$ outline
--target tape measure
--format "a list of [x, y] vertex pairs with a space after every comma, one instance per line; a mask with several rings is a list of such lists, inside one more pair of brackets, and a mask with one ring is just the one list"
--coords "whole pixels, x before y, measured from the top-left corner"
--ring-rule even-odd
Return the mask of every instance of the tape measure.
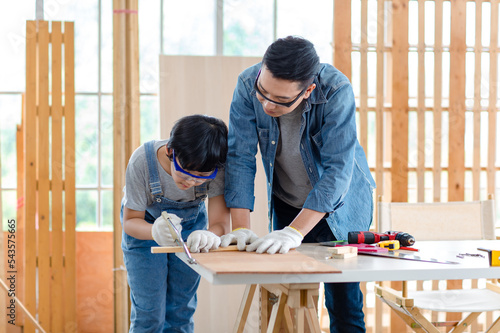
[[389, 240], [385, 241], [381, 241], [377, 243], [377, 246], [385, 248], [389, 250], [398, 250], [400, 247], [400, 242], [397, 240]]

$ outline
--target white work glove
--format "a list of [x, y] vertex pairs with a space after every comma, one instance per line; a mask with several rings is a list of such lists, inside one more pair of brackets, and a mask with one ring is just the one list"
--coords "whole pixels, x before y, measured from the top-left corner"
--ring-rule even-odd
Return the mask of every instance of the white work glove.
[[[152, 227], [152, 236], [158, 245], [163, 246], [176, 246], [176, 244], [168, 226], [169, 222], [160, 215], [155, 221]], [[177, 215], [173, 214], [168, 214], [175, 227], [180, 234], [182, 230], [181, 219]]]
[[292, 248], [299, 247], [303, 239], [303, 235], [299, 231], [294, 228], [288, 226], [281, 230], [274, 231], [248, 245], [246, 249], [248, 251], [255, 251], [258, 253], [262, 253], [266, 252], [270, 254], [273, 254], [279, 251], [279, 253], [286, 253]]
[[243, 228], [238, 228], [229, 233], [225, 235], [221, 236], [221, 242], [220, 247], [226, 247], [232, 244], [236, 243], [239, 251], [245, 250], [246, 244], [250, 244], [258, 239], [258, 236], [254, 232], [249, 229]]
[[189, 236], [186, 244], [189, 248], [191, 252], [195, 253], [202, 252], [207, 252], [210, 250], [214, 250], [218, 248], [221, 242], [220, 237], [211, 232], [207, 230], [194, 230]]

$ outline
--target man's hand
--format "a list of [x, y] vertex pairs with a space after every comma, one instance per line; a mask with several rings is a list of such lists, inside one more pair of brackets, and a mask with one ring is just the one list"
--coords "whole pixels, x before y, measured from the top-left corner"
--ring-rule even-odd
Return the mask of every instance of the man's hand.
[[236, 243], [239, 251], [245, 250], [247, 244], [249, 244], [257, 240], [258, 236], [254, 232], [249, 229], [243, 228], [235, 229], [235, 230], [221, 237], [221, 242], [220, 247], [226, 247], [230, 244]]
[[292, 227], [288, 226], [281, 230], [274, 231], [248, 245], [246, 249], [248, 251], [255, 251], [258, 253], [262, 253], [266, 252], [270, 254], [273, 254], [279, 251], [279, 253], [286, 253], [292, 248], [299, 247], [303, 239], [303, 235], [299, 231]]
[[221, 242], [221, 238], [211, 232], [207, 230], [196, 230], [191, 233], [188, 238], [186, 244], [189, 248], [191, 252], [195, 253], [202, 252], [208, 252], [209, 250], [213, 250], [218, 248]]
[[[155, 221], [152, 227], [152, 238], [161, 246], [173, 246], [177, 245], [175, 242], [168, 226], [169, 222], [160, 215]], [[181, 219], [177, 215], [173, 214], [168, 214], [175, 227], [180, 234], [182, 230]]]

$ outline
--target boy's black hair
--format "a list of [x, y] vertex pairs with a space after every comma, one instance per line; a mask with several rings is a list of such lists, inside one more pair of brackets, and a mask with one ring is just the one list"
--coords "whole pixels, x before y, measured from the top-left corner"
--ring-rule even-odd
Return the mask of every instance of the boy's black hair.
[[167, 146], [175, 151], [175, 155], [182, 168], [192, 171], [205, 172], [213, 171], [217, 167], [223, 167], [225, 163], [228, 148], [227, 137], [228, 130], [226, 124], [221, 120], [217, 118], [204, 115], [190, 115], [179, 119], [172, 128], [169, 141]]
[[269, 46], [264, 54], [262, 62], [275, 78], [299, 82], [302, 89], [311, 83], [319, 68], [319, 58], [312, 43], [304, 38], [296, 36], [286, 36], [288, 37], [278, 39]]

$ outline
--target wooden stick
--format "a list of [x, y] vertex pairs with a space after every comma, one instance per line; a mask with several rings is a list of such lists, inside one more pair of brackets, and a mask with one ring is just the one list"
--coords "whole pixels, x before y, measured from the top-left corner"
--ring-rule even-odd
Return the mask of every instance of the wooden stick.
[[[18, 303], [21, 308], [36, 327], [39, 330], [43, 333], [47, 333], [46, 332], [37, 321], [26, 308], [19, 299], [15, 296], [12, 298], [14, 299], [16, 303]], [[5, 282], [0, 278], [0, 283], [2, 286], [7, 292], [8, 294], [9, 290], [9, 289]]]
[[[169, 246], [165, 247], [151, 247], [151, 253], [173, 253], [184, 252], [184, 251], [183, 247], [177, 246]], [[221, 252], [234, 251], [238, 251], [237, 246], [238, 245], [230, 245], [226, 247], [220, 247], [214, 250], [210, 250], [209, 252]]]

